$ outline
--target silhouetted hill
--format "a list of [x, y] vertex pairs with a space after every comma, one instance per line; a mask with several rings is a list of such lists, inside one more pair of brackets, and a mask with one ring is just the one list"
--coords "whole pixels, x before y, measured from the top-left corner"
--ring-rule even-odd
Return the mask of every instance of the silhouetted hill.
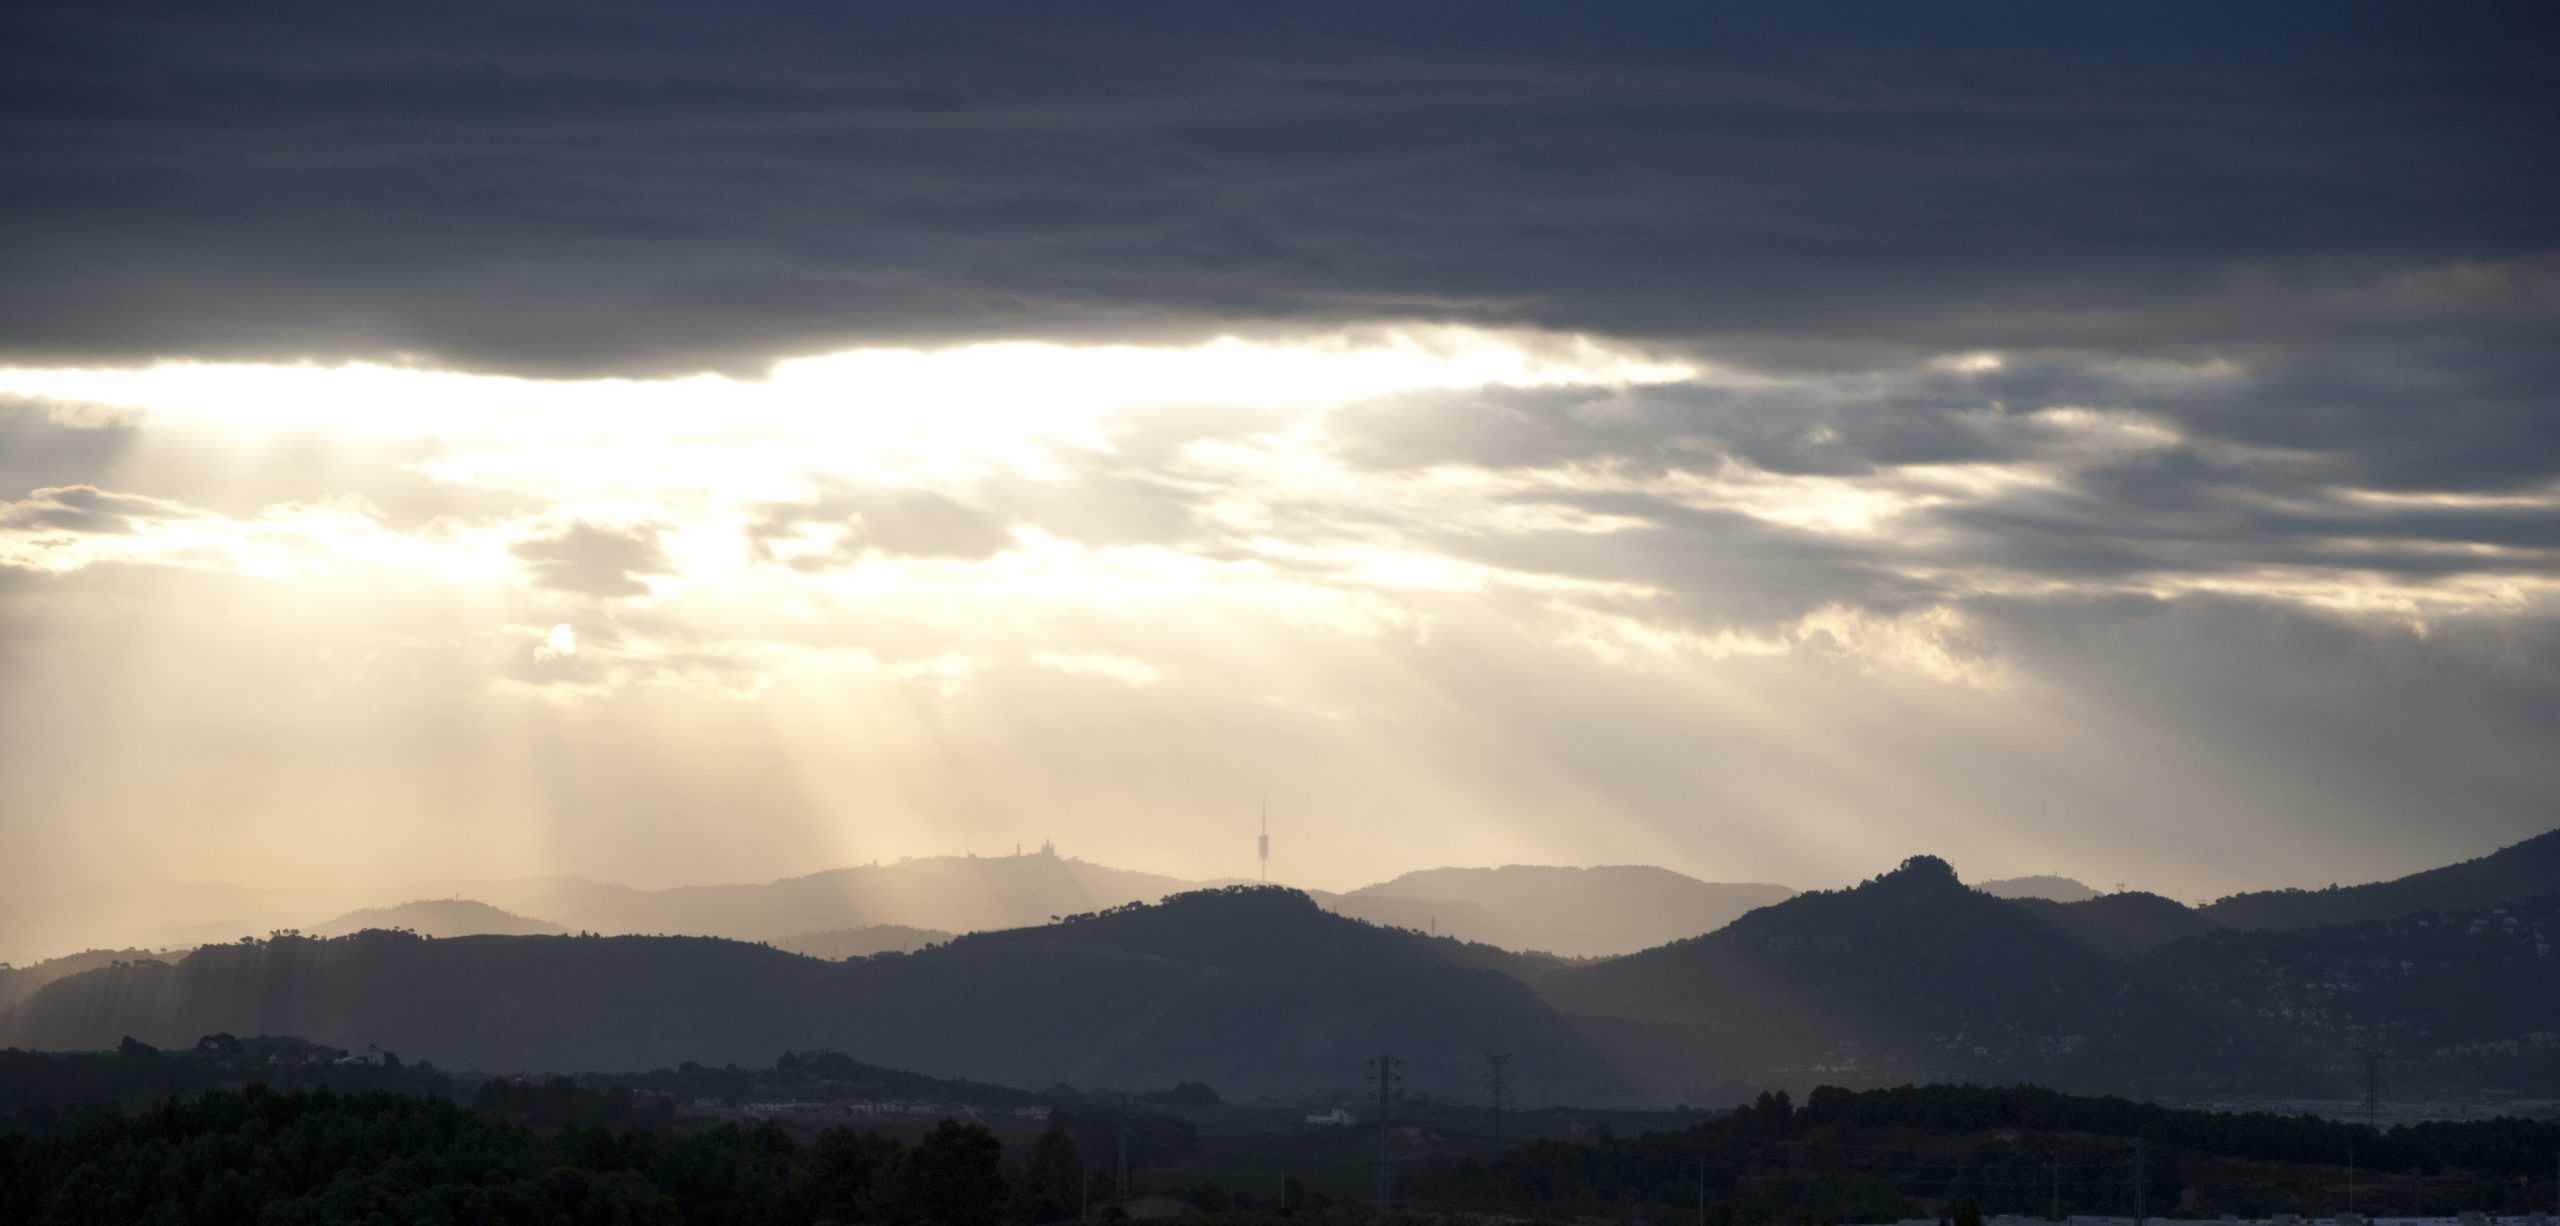
[[1151, 1088], [1198, 1080], [1242, 1096], [1350, 1089], [1362, 1061], [1383, 1051], [1405, 1057], [1414, 1088], [1468, 1096], [1480, 1091], [1483, 1051], [1511, 1051], [1513, 1085], [1557, 1102], [1689, 1097], [1724, 1079], [1762, 1086], [1958, 1078], [2164, 1095], [2351, 1094], [2358, 1049], [2384, 1046], [2407, 1083], [2560, 1095], [2559, 897], [2320, 929], [2231, 931], [2166, 899], [2124, 893], [2073, 904], [1999, 899], [1966, 887], [1947, 864], [1925, 855], [1852, 889], [1813, 893], [1752, 911], [1724, 928], [1616, 959], [1578, 963], [1382, 926], [1330, 913], [1296, 890], [1236, 887], [1070, 914], [1052, 923], [964, 935], [923, 950], [828, 962], [730, 939], [479, 935], [440, 940], [378, 930], [330, 940], [296, 936], [207, 947], [169, 963], [96, 956], [0, 1013], [0, 1045], [102, 1049], [127, 1034], [165, 1046], [210, 1033], [289, 1034], [485, 1071], [601, 1071], [768, 1062], [781, 1052], [824, 1049], [923, 1074], [1011, 1084]]
[[2008, 900], [2031, 915], [2099, 951], [2118, 956], [2129, 956], [2159, 945], [2219, 930], [2221, 926], [2174, 900], [2140, 891], [2090, 897], [2084, 901], [2064, 903], [2035, 898], [2015, 898]]
[[484, 903], [461, 899], [417, 900], [388, 907], [358, 909], [310, 929], [309, 935], [321, 937], [346, 935], [367, 929], [406, 930], [428, 938], [479, 935], [535, 935], [560, 934], [566, 930], [560, 925], [515, 914]]
[[934, 857], [842, 868], [766, 883], [643, 889], [570, 877], [431, 882], [364, 890], [281, 891], [212, 884], [144, 885], [26, 899], [0, 899], [0, 960], [29, 959], [95, 946], [187, 947], [292, 929], [337, 931], [338, 918], [360, 909], [396, 907], [417, 899], [467, 897], [520, 916], [537, 917], [570, 930], [615, 934], [706, 935], [769, 942], [815, 932], [891, 924], [954, 932], [1044, 923], [1050, 916], [1159, 898], [1196, 887], [1178, 878], [1123, 870], [1044, 853], [995, 857]]
[[[2526, 901], [2460, 911], [2427, 912], [2343, 926], [2291, 930], [2223, 931], [2157, 948], [2140, 959], [2141, 973], [2197, 1001], [2230, 1001], [2314, 1040], [2337, 1060], [2365, 1048], [2383, 1049], [2404, 1078], [2394, 1095], [2420, 1093], [2432, 1082], [2504, 1079], [2517, 1092], [2560, 1095], [2560, 895], [2546, 894]], [[2414, 1080], [2407, 1076], [2413, 1062], [2447, 1066]]]
[[672, 1066], [688, 1059], [762, 1064], [783, 1050], [813, 1046], [803, 1019], [827, 996], [829, 964], [754, 945], [704, 938], [473, 936], [438, 940], [374, 930], [332, 939], [293, 937], [203, 947], [172, 964], [130, 964], [60, 979], [0, 1019], [0, 1043], [54, 1050], [109, 1048], [126, 1033], [159, 1046], [183, 1045], [206, 1033], [291, 1034], [358, 1050], [372, 1044], [449, 1066], [501, 1071]]
[[21, 967], [0, 966], [0, 1013], [31, 996], [40, 988], [59, 979], [121, 962], [162, 960], [166, 955], [143, 949], [90, 950]]
[[952, 939], [954, 934], [944, 931], [885, 924], [798, 934], [770, 942], [778, 948], [816, 958], [833, 961], [870, 956], [881, 953], [908, 953]]
[[2242, 1077], [2279, 1081], [2300, 1070], [2285, 1043], [2150, 989], [2118, 960], [2016, 904], [1966, 888], [1944, 861], [1920, 855], [1892, 872], [1845, 891], [1812, 893], [1752, 913], [1716, 933], [1546, 977], [1541, 993], [1560, 1009], [1637, 1023], [1616, 1033], [1623, 1052], [1638, 1066], [1687, 1067], [1747, 1082], [1959, 1078], [2095, 1087], [2141, 1084], [2160, 1090], [2185, 1078], [2220, 1086]]
[[2283, 890], [2232, 895], [2201, 909], [2206, 917], [2229, 928], [2286, 929], [2364, 922], [2439, 910], [2460, 910], [2514, 902], [2560, 891], [2560, 830], [2555, 830], [2472, 860], [2384, 882], [2315, 891]]
[[1463, 947], [1326, 914], [1298, 892], [1273, 889], [1208, 892], [1034, 928], [970, 935], [921, 953], [830, 963], [740, 942], [701, 938], [466, 937], [438, 941], [376, 930], [338, 939], [290, 938], [203, 948], [176, 963], [114, 966], [59, 980], [0, 1019], [0, 1043], [52, 1049], [104, 1048], [126, 1033], [154, 1043], [184, 1043], [205, 1032], [291, 1033], [350, 1047], [375, 1044], [447, 1066], [493, 1070], [630, 1070], [697, 1062], [763, 1064], [782, 1051], [827, 1048], [883, 1065], [1019, 1085], [1070, 1084], [1141, 1088], [1199, 1079], [1236, 1093], [1322, 1090], [1357, 1083], [1361, 1060], [1384, 1050], [1409, 1055], [1412, 1085], [1452, 1092], [1476, 1086], [1485, 1049], [1524, 1052], [1519, 1084], [1592, 1087], [1608, 1079], [1596, 1051], [1516, 978], [1476, 963]]
[[2038, 899], [2060, 903], [2077, 903], [2100, 897], [2096, 890], [2074, 879], [2055, 875], [2031, 875], [2016, 878], [1996, 879], [1975, 883], [1974, 888], [1984, 893], [2007, 899]]
[[1533, 950], [1573, 957], [1615, 956], [1721, 928], [1751, 910], [1793, 897], [1796, 891], [1777, 885], [1704, 882], [1669, 870], [1645, 866], [1561, 867], [1511, 865], [1498, 868], [1447, 868], [1419, 871], [1326, 900], [1340, 913], [1387, 925], [1430, 931], [1516, 950]]
[[[1598, 1052], [1514, 976], [1482, 963], [1518, 957], [1329, 915], [1298, 890], [1238, 887], [1174, 896], [1160, 905], [1125, 907], [1038, 928], [966, 935], [924, 954], [862, 964], [890, 972], [898, 985], [959, 984], [936, 991], [978, 991], [986, 1009], [1021, 1008], [1007, 1001], [1091, 1001], [1078, 1007], [1037, 1006], [1037, 1024], [1009, 1041], [1023, 1051], [978, 1075], [1018, 1084], [1047, 1084], [1035, 1070], [1075, 1052], [1077, 1062], [1063, 1078], [1073, 1084], [1158, 1086], [1198, 1079], [1239, 1095], [1356, 1084], [1359, 1062], [1383, 1051], [1405, 1056], [1411, 1085], [1440, 1092], [1472, 1091], [1481, 1083], [1483, 1050], [1528, 1052], [1520, 1084], [1591, 1090], [1611, 1081]], [[932, 1072], [944, 1066], [893, 1054], [931, 1046], [924, 1036], [873, 1034], [845, 1049]], [[1087, 983], [1124, 985], [1097, 993]]]

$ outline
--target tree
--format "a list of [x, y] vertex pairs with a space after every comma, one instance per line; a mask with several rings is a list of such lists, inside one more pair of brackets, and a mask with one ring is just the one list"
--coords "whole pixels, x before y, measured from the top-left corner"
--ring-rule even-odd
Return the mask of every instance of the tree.
[[1972, 1194], [1958, 1198], [1952, 1207], [1952, 1218], [1953, 1226], [1983, 1226], [1983, 1213], [1978, 1201]]
[[984, 1127], [946, 1119], [920, 1142], [910, 1158], [909, 1183], [917, 1216], [925, 1221], [956, 1226], [984, 1226], [998, 1221], [1008, 1193], [1002, 1174], [1002, 1144]]
[[1071, 1135], [1063, 1128], [1053, 1125], [1036, 1140], [1023, 1183], [1023, 1199], [1028, 1219], [1037, 1222], [1052, 1222], [1076, 1215], [1082, 1207], [1084, 1161]]
[[895, 1199], [894, 1177], [901, 1146], [875, 1133], [856, 1133], [840, 1126], [822, 1130], [807, 1150], [800, 1155], [793, 1176], [795, 1201], [815, 1220], [866, 1221], [889, 1217], [889, 1203]]

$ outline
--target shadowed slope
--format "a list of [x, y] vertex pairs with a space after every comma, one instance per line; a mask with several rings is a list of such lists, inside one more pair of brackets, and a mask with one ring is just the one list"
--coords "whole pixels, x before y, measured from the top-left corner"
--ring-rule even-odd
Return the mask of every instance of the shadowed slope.
[[380, 1046], [447, 1065], [495, 1070], [640, 1069], [682, 1063], [766, 1063], [782, 1051], [824, 1048], [923, 1072], [1031, 1085], [1158, 1086], [1195, 1078], [1232, 1092], [1302, 1092], [1356, 1084], [1362, 1060], [1383, 1050], [1409, 1056], [1414, 1086], [1451, 1091], [1475, 1085], [1485, 1049], [1522, 1052], [1521, 1083], [1603, 1085], [1607, 1071], [1593, 1048], [1517, 979], [1481, 964], [1484, 952], [1326, 914], [1296, 891], [1248, 889], [1198, 893], [1037, 928], [978, 934], [918, 953], [832, 963], [716, 938], [469, 937], [438, 941], [376, 930], [333, 940], [294, 938], [204, 948], [177, 963], [115, 966], [57, 981], [0, 1019], [0, 1042], [44, 1048], [103, 1048], [127, 1033], [156, 1044], [186, 1044], [202, 1033], [297, 1034], [345, 1047]]
[[1334, 898], [1334, 908], [1344, 915], [1523, 950], [1534, 950], [1572, 957], [1614, 956], [1719, 929], [1752, 910], [1794, 897], [1796, 891], [1777, 885], [1704, 882], [1666, 869], [1642, 866], [1578, 868], [1514, 865], [1497, 868], [1442, 868], [1411, 873]]
[[[1541, 993], [1563, 1010], [1639, 1022], [1654, 1038], [1650, 1051], [1634, 1039], [1629, 1058], [1638, 1062], [1695, 1061], [1718, 1075], [1765, 1081], [1934, 1078], [2031, 1079], [2062, 1086], [2165, 1085], [2182, 1077], [2282, 1076], [2293, 1067], [2282, 1043], [2212, 1018], [2145, 985], [2122, 964], [2016, 905], [1966, 888], [1943, 861], [1920, 855], [1894, 871], [1847, 890], [1811, 894], [1750, 914], [1724, 930], [1624, 958], [1559, 972], [1542, 981]], [[2180, 1052], [2187, 1071], [2163, 1072], [2159, 1055]]]
[[2055, 902], [2037, 898], [2016, 898], [2009, 901], [2029, 914], [2098, 951], [2117, 957], [2129, 956], [2157, 946], [2219, 930], [2222, 926], [2174, 900], [2141, 891], [2095, 896], [2080, 902]]
[[2287, 890], [2246, 893], [2224, 898], [2201, 909], [2204, 916], [2226, 927], [2247, 929], [2287, 929], [2362, 922], [2434, 911], [2482, 907], [2560, 892], [2560, 830], [2555, 830], [2472, 860], [2383, 882], [2317, 891]]

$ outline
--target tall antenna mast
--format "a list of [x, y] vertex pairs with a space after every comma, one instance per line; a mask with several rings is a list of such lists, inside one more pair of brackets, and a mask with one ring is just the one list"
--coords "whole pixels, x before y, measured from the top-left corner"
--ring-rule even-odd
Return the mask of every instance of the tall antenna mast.
[[1267, 822], [1267, 797], [1261, 803], [1261, 831], [1258, 841], [1258, 857], [1260, 868], [1260, 879], [1266, 885], [1268, 880], [1269, 840]]

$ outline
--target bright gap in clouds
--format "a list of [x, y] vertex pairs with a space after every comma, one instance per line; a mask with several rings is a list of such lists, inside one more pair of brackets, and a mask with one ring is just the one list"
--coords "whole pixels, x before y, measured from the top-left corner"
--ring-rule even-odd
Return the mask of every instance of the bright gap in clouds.
[[[151, 847], [167, 872], [275, 882], [558, 871], [646, 882], [765, 878], [875, 858], [1046, 839], [1102, 861], [1205, 877], [1236, 870], [1230, 815], [1265, 791], [1289, 813], [1303, 883], [1342, 886], [1432, 863], [1651, 861], [1710, 876], [1823, 884], [1929, 849], [1987, 875], [2119, 854], [2102, 815], [2176, 812], [2250, 884], [2247, 833], [2216, 819], [2231, 804], [2314, 810], [2347, 792], [2262, 776], [2245, 752], [2190, 745], [2016, 664], [1978, 602], [2226, 597], [2409, 621], [2549, 602], [2549, 574], [2358, 571], [2346, 536], [2285, 557], [2228, 557], [2256, 539], [2209, 539], [2107, 568], [2036, 552], [2107, 508], [2089, 491], [2193, 446], [2144, 402], [2242, 372], [2156, 368], [2106, 402], [2013, 403], [2017, 361], [1980, 354], [1868, 375], [1762, 377], [1591, 337], [1439, 327], [1154, 347], [1016, 343], [852, 351], [782, 363], [766, 379], [542, 380], [393, 367], [170, 364], [131, 370], [0, 370], [0, 394], [37, 398], [58, 431], [117, 433], [113, 460], [1, 492], [0, 565], [51, 576], [16, 621], [41, 649], [1, 696], [0, 805], [47, 818], [16, 832], [30, 877], [98, 869], [120, 848]], [[1860, 452], [1917, 419], [1934, 433], [1900, 460]], [[2215, 527], [2176, 519], [2104, 543], [2171, 541]], [[2323, 511], [2393, 510], [2416, 496], [2344, 493]], [[2182, 783], [2121, 782], [2183, 756]], [[2095, 807], [2101, 816], [2058, 830], [2046, 815]]]

